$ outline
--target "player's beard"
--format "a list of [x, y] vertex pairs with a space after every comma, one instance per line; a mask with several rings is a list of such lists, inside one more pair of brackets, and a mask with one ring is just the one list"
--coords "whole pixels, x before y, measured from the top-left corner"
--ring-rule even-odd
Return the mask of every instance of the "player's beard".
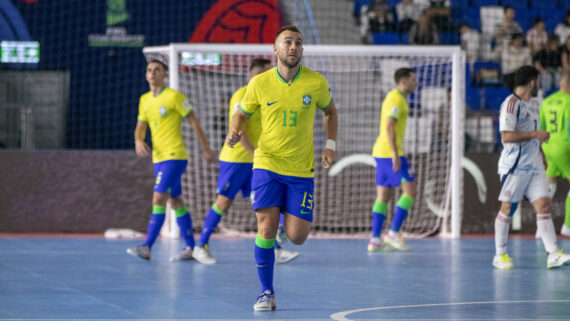
[[291, 69], [292, 68], [294, 68], [298, 66], [301, 60], [302, 59], [299, 59], [294, 62], [288, 62], [287, 60], [287, 56], [283, 57], [285, 58], [279, 57], [280, 62], [287, 67]]

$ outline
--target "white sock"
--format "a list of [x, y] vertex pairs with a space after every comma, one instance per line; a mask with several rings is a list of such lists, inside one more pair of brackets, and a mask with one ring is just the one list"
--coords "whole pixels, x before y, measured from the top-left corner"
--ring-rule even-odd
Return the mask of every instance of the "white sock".
[[555, 194], [557, 189], [557, 183], [555, 182], [551, 183], [549, 183], [549, 189], [548, 191], [550, 199], [551, 197], [552, 199]]
[[390, 229], [388, 233], [390, 237], [394, 238], [398, 236], [398, 232], [395, 232], [391, 230]]
[[544, 246], [546, 250], [549, 254], [558, 251], [557, 239], [553, 222], [550, 213], [541, 213], [537, 215], [537, 229], [543, 241]]
[[380, 238], [378, 237], [372, 237], [370, 241], [371, 242], [375, 244], [380, 244]]
[[495, 238], [496, 254], [501, 255], [507, 253], [506, 249], [507, 249], [508, 232], [511, 219], [508, 215], [499, 212], [495, 220]]

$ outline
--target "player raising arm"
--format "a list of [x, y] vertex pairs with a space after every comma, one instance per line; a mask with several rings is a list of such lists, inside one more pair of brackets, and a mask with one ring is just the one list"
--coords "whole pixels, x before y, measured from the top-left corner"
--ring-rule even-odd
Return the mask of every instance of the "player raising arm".
[[253, 307], [256, 311], [275, 310], [275, 294], [273, 286], [273, 276], [275, 256], [274, 248], [280, 212], [284, 213], [284, 228], [292, 243], [299, 245], [304, 243], [311, 229], [315, 200], [313, 196], [314, 184], [314, 165], [313, 127], [316, 108], [324, 112], [324, 125], [327, 136], [327, 142], [322, 157], [322, 166], [328, 168], [336, 161], [335, 142], [338, 123], [336, 108], [331, 96], [327, 80], [320, 74], [300, 65], [303, 52], [303, 36], [295, 26], [287, 26], [280, 29], [276, 36], [273, 48], [278, 61], [276, 67], [253, 78], [249, 83], [239, 111], [234, 115], [226, 141], [230, 147], [239, 142], [248, 118], [256, 112], [260, 114], [262, 130], [254, 157], [251, 202], [256, 213], [258, 228], [255, 244], [255, 256], [261, 287], [261, 293]]
[[140, 97], [138, 120], [134, 134], [136, 154], [140, 157], [146, 157], [151, 153], [151, 149], [145, 142], [146, 130], [150, 127], [152, 143], [152, 157], [154, 165], [155, 181], [152, 204], [153, 209], [149, 224], [145, 243], [138, 247], [127, 249], [127, 253], [150, 261], [151, 248], [157, 237], [164, 222], [167, 202], [175, 212], [180, 230], [186, 244], [184, 251], [174, 259], [183, 260], [191, 260], [194, 246], [194, 239], [191, 218], [182, 198], [181, 177], [187, 166], [187, 154], [182, 137], [181, 122], [186, 118], [193, 128], [203, 151], [204, 158], [210, 162], [215, 161], [215, 155], [209, 147], [208, 141], [194, 112], [192, 107], [181, 92], [165, 87], [164, 81], [168, 74], [166, 65], [158, 60], [153, 60], [147, 64], [146, 79], [150, 87], [150, 91]]

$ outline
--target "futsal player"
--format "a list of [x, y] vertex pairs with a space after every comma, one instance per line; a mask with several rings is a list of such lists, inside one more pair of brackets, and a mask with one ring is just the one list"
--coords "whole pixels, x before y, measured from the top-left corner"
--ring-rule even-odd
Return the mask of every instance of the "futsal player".
[[152, 143], [152, 157], [155, 175], [155, 183], [152, 203], [153, 209], [148, 228], [146, 241], [140, 246], [127, 249], [127, 253], [146, 260], [150, 260], [152, 247], [159, 233], [165, 219], [167, 201], [175, 213], [186, 247], [176, 259], [183, 260], [190, 260], [195, 243], [193, 234], [191, 218], [182, 198], [181, 177], [187, 166], [187, 154], [182, 137], [181, 122], [186, 119], [193, 128], [201, 145], [204, 158], [210, 162], [215, 161], [215, 155], [211, 150], [207, 139], [201, 127], [200, 122], [193, 111], [193, 107], [181, 93], [165, 86], [164, 81], [168, 74], [167, 66], [159, 60], [153, 60], [147, 64], [146, 73], [146, 79], [151, 90], [140, 97], [138, 120], [134, 134], [136, 154], [140, 157], [146, 157], [150, 155], [151, 149], [145, 142], [147, 128], [150, 128]]
[[335, 142], [338, 123], [336, 108], [330, 93], [328, 82], [322, 75], [300, 64], [303, 52], [303, 36], [295, 26], [285, 26], [279, 30], [276, 36], [273, 49], [277, 59], [277, 67], [251, 78], [240, 107], [232, 119], [226, 143], [230, 148], [239, 142], [244, 130], [244, 126], [250, 116], [259, 113], [262, 129], [254, 157], [251, 200], [258, 222], [258, 231], [255, 243], [255, 258], [261, 286], [261, 293], [253, 307], [257, 311], [270, 311], [276, 308], [273, 281], [275, 254], [273, 249], [278, 228], [280, 212], [284, 212], [284, 222], [285, 230], [292, 243], [299, 245], [304, 243], [310, 232], [315, 202], [313, 195], [315, 162], [314, 157], [313, 128], [315, 113], [318, 108], [324, 112], [323, 118], [327, 141], [322, 157], [322, 166], [327, 169], [336, 161]]
[[[380, 126], [380, 130], [374, 146], [372, 152], [377, 164], [376, 171], [376, 179], [377, 193], [372, 212], [372, 236], [368, 244], [368, 251], [375, 252], [390, 251], [394, 249], [401, 250], [411, 250], [400, 234], [400, 229], [412, 206], [417, 192], [417, 187], [411, 166], [404, 154], [403, 143], [408, 115], [408, 105], [405, 98], [416, 89], [417, 83], [414, 70], [407, 68], [400, 68], [394, 73], [395, 88], [387, 94], [382, 104]], [[391, 196], [392, 190], [401, 185], [402, 189], [402, 194], [398, 200], [390, 229], [381, 240], [380, 236], [387, 211], [387, 206]]]
[[551, 214], [551, 199], [548, 192], [548, 184], [543, 163], [543, 156], [539, 143], [548, 141], [550, 133], [539, 129], [539, 120], [540, 106], [535, 98], [539, 88], [539, 72], [536, 68], [529, 66], [522, 66], [515, 73], [515, 91], [502, 102], [500, 109], [499, 122], [501, 137], [504, 146], [498, 164], [498, 173], [501, 178], [501, 189], [499, 197], [501, 208], [495, 220], [495, 240], [496, 254], [493, 259], [493, 266], [498, 269], [511, 269], [515, 266], [507, 252], [507, 245], [509, 224], [519, 202], [525, 197], [531, 202], [537, 213], [537, 229], [548, 255], [547, 260], [547, 268], [553, 268], [561, 266], [570, 260], [570, 255], [565, 254], [558, 248], [556, 236]]
[[[219, 157], [220, 163], [220, 168], [217, 185], [217, 199], [206, 215], [198, 246], [194, 247], [193, 257], [200, 262], [206, 264], [215, 264], [216, 260], [209, 250], [209, 240], [221, 219], [228, 211], [236, 195], [240, 190], [243, 197], [249, 197], [251, 190], [251, 182], [254, 151], [261, 132], [260, 113], [255, 113], [250, 118], [241, 137], [241, 141], [231, 148], [224, 144]], [[271, 63], [268, 59], [257, 58], [252, 60], [249, 67], [249, 79], [271, 68]], [[240, 107], [240, 103], [245, 93], [247, 86], [243, 86], [234, 93], [230, 100], [229, 117], [230, 121]], [[285, 263], [295, 258], [300, 253], [284, 250], [276, 243], [276, 263]], [[286, 236], [281, 235], [281, 241], [286, 240]]]
[[[540, 129], [550, 132], [550, 137], [548, 141], [542, 143], [542, 148], [547, 161], [546, 175], [549, 182], [549, 187], [550, 197], [553, 198], [557, 187], [557, 177], [561, 177], [570, 181], [570, 73], [566, 72], [561, 74], [560, 85], [560, 90], [546, 98], [543, 102], [540, 111]], [[565, 219], [560, 232], [562, 235], [570, 237], [570, 190], [566, 196], [565, 209]]]

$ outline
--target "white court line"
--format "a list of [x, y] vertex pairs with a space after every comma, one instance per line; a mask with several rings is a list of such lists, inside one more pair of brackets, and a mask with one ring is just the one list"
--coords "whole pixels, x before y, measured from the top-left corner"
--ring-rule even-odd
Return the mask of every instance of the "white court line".
[[[563, 303], [570, 302], [570, 300], [523, 300], [519, 301], [493, 301], [471, 302], [442, 303], [436, 304], [405, 305], [399, 306], [378, 307], [370, 308], [357, 309], [339, 312], [330, 315], [330, 319], [341, 321], [351, 321], [351, 319], [346, 318], [347, 315], [360, 312], [379, 310], [399, 309], [424, 307], [447, 306], [472, 305], [491, 304], [502, 304], [525, 303]], [[532, 319], [524, 319], [527, 320], [534, 320]], [[457, 318], [452, 320], [458, 320]]]

